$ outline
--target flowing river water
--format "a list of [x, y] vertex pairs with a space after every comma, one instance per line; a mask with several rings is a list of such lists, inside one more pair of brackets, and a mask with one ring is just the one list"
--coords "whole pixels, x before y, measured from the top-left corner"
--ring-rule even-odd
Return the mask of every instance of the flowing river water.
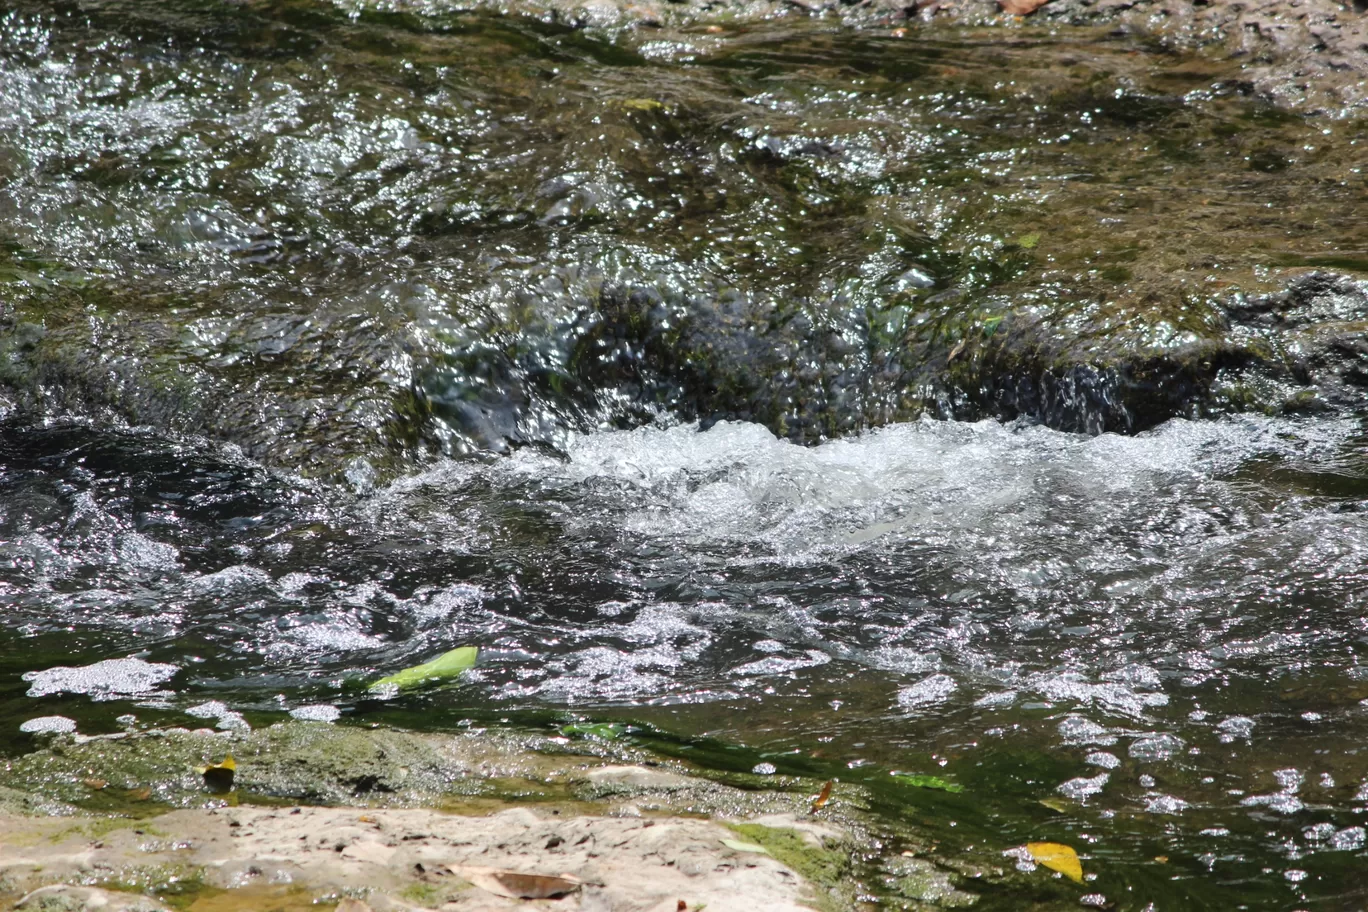
[[[130, 712], [146, 724], [265, 724], [289, 715], [447, 730], [483, 723], [545, 728], [572, 719], [629, 722], [654, 749], [722, 767], [861, 782], [878, 798], [876, 813], [934, 835], [950, 854], [994, 860], [1026, 840], [1064, 840], [1085, 850], [1086, 900], [1121, 909], [1361, 909], [1368, 900], [1368, 460], [1362, 423], [1351, 410], [1272, 415], [1223, 407], [1114, 422], [1085, 401], [1059, 413], [995, 416], [935, 382], [913, 389], [895, 353], [930, 339], [989, 338], [1012, 308], [1048, 312], [1059, 326], [1144, 345], [1197, 332], [1201, 302], [1230, 289], [1271, 290], [1300, 265], [1368, 268], [1358, 120], [1290, 115], [1244, 98], [1218, 66], [1098, 32], [1086, 40], [1010, 30], [887, 35], [804, 21], [627, 31], [426, 6], [391, 10], [297, 2], [0, 3], [0, 268], [10, 348], [42, 355], [28, 402], [13, 401], [0, 436], [0, 724], [8, 752], [33, 748], [20, 723], [60, 713], [96, 733]], [[465, 643], [482, 647], [478, 665], [456, 686], [382, 702], [348, 687], [348, 678], [388, 673]], [[933, 774], [963, 791], [899, 788], [893, 772]], [[643, 336], [640, 314], [692, 328]], [[1023, 897], [988, 894], [981, 908], [1023, 908]]]

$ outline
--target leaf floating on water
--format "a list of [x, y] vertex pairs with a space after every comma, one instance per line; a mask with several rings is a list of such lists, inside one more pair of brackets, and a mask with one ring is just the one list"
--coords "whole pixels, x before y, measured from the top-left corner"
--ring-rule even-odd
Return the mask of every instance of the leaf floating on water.
[[232, 790], [235, 776], [236, 764], [230, 753], [220, 764], [200, 767], [196, 770], [202, 775], [205, 785], [212, 791], [218, 793], [225, 793]]
[[372, 690], [382, 690], [392, 687], [402, 690], [456, 678], [475, 664], [479, 653], [478, 647], [467, 646], [453, 649], [425, 663], [405, 669], [377, 680], [371, 686]]
[[584, 882], [574, 877], [564, 874], [558, 876], [526, 873], [514, 871], [489, 868], [471, 867], [460, 869], [459, 874], [477, 887], [499, 896], [516, 899], [551, 899], [560, 898], [580, 890]]
[[723, 838], [721, 841], [725, 846], [739, 852], [762, 854], [769, 855], [769, 851], [764, 847], [758, 844], [727, 838]]
[[1039, 800], [1040, 804], [1058, 813], [1069, 813], [1072, 809], [1070, 802], [1065, 799], [1056, 797], [1049, 797]]
[[1036, 247], [1040, 240], [1040, 233], [1033, 232], [1020, 236], [1017, 240], [1017, 244], [1021, 247], [1027, 249], [1032, 249]]
[[1011, 15], [1025, 16], [1030, 14], [1049, 2], [1049, 0], [998, 0], [999, 5], [1004, 12]]
[[964, 791], [963, 786], [948, 781], [935, 776], [894, 771], [890, 774], [900, 781], [916, 787], [940, 790], [952, 793], [959, 793]]
[[823, 786], [820, 792], [813, 801], [811, 808], [811, 813], [815, 813], [823, 808], [829, 802], [834, 784], [834, 780], [827, 780]]
[[626, 110], [639, 111], [653, 111], [661, 109], [664, 107], [663, 103], [655, 99], [643, 98], [628, 98], [619, 101], [619, 105]]
[[627, 727], [621, 723], [603, 723], [579, 722], [565, 725], [559, 729], [560, 734], [569, 737], [583, 737], [609, 741], [615, 740], [627, 732]]
[[1067, 845], [1055, 843], [1042, 842], [1040, 843], [1027, 843], [1026, 848], [1034, 861], [1049, 869], [1060, 873], [1074, 882], [1082, 883], [1083, 877], [1081, 863], [1075, 850]]
[[107, 787], [108, 783], [107, 780], [96, 778], [87, 778], [82, 780], [82, 783], [87, 787], [94, 790], [101, 790]]
[[152, 791], [150, 787], [144, 787], [140, 788], [127, 790], [127, 794], [129, 798], [135, 801], [145, 801], [151, 798]]

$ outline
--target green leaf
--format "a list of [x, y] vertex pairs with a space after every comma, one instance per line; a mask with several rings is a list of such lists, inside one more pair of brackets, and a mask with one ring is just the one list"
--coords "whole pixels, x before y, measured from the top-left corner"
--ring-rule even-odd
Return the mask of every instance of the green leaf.
[[1017, 240], [1017, 244], [1021, 247], [1027, 249], [1032, 249], [1037, 246], [1040, 240], [1040, 234], [1034, 232], [1020, 236]]
[[916, 787], [941, 790], [952, 793], [958, 793], [964, 791], [963, 786], [934, 776], [894, 771], [890, 774], [902, 782]]
[[606, 723], [578, 722], [565, 725], [559, 729], [561, 734], [568, 737], [582, 737], [610, 741], [615, 740], [623, 735], [628, 728], [621, 723]]
[[758, 844], [728, 838], [724, 838], [720, 841], [727, 847], [739, 852], [755, 853], [769, 855], [769, 851], [764, 847]]
[[405, 669], [377, 680], [371, 686], [371, 690], [384, 689], [392, 686], [401, 689], [407, 689], [457, 678], [465, 671], [474, 665], [478, 657], [478, 647], [467, 646], [457, 648], [425, 663]]

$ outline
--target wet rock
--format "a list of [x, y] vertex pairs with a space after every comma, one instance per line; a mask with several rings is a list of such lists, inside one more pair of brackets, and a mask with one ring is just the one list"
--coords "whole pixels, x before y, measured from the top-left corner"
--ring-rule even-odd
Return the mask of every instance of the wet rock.
[[1233, 337], [1240, 339], [1249, 351], [1262, 353], [1255, 376], [1262, 375], [1266, 382], [1281, 383], [1282, 402], [1270, 403], [1270, 410], [1303, 411], [1334, 409], [1361, 412], [1368, 403], [1368, 283], [1335, 273], [1311, 272], [1294, 278], [1284, 292], [1234, 299], [1228, 310]]
[[[573, 878], [584, 885], [581, 908], [676, 909], [677, 903], [738, 912], [759, 908], [781, 912], [809, 909], [822, 889], [775, 857], [758, 854], [741, 859], [723, 844], [732, 831], [716, 821], [684, 818], [623, 819], [510, 810], [483, 817], [463, 817], [422, 809], [244, 808], [178, 811], [107, 833], [93, 849], [85, 832], [45, 821], [0, 817], [0, 864], [20, 881], [61, 877], [80, 865], [112, 881], [134, 870], [177, 869], [182, 879], [219, 893], [218, 908], [269, 908], [289, 895], [305, 902], [350, 894], [351, 906], [387, 910], [444, 907], [490, 911], [526, 908], [524, 901], [480, 889], [462, 875], [491, 871]], [[102, 909], [153, 912], [167, 907], [148, 897], [66, 885], [41, 888], [21, 901], [19, 908], [39, 911]], [[17, 834], [42, 837], [43, 843], [21, 858], [12, 847]]]

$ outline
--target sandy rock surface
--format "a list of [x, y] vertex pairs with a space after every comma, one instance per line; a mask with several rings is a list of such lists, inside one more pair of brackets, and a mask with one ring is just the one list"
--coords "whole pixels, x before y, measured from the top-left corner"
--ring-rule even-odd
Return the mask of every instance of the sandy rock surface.
[[[717, 821], [683, 818], [622, 818], [566, 815], [517, 807], [486, 817], [459, 816], [426, 809], [290, 808], [239, 807], [173, 811], [153, 819], [92, 826], [91, 821], [0, 816], [0, 877], [6, 885], [32, 887], [18, 909], [162, 909], [158, 901], [128, 893], [59, 884], [97, 881], [128, 884], [199, 881], [216, 895], [214, 909], [272, 908], [355, 898], [350, 909], [399, 910], [430, 908], [468, 912], [537, 908], [666, 912], [706, 907], [711, 912], [780, 912], [809, 909], [814, 892], [798, 875], [770, 856], [727, 846], [739, 837]], [[524, 899], [498, 895], [488, 887], [490, 871], [565, 877], [582, 885], [558, 899]], [[796, 818], [766, 818], [766, 825], [797, 829], [816, 847], [840, 835]]]

